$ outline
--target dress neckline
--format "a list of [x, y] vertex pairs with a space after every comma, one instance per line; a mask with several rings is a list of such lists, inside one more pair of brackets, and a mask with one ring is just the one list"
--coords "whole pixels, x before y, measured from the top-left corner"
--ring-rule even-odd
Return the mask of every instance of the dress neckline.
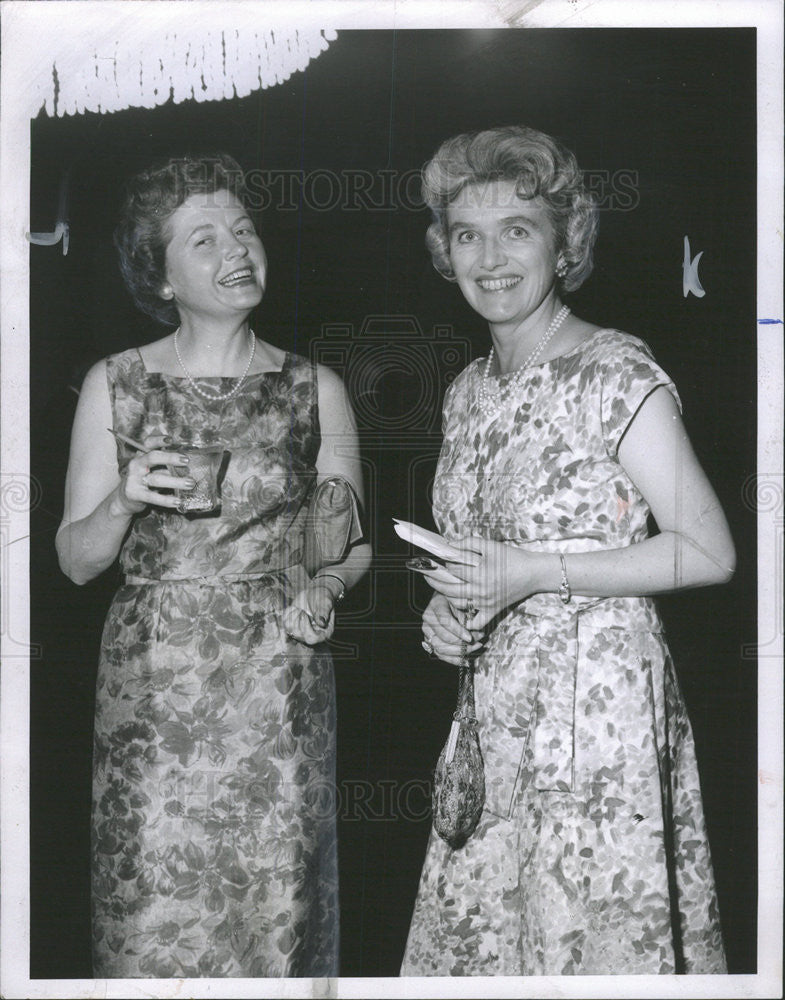
[[[263, 376], [284, 374], [291, 365], [292, 353], [286, 350], [281, 368], [247, 374], [245, 378], [246, 383]], [[148, 369], [138, 347], [134, 349], [139, 362], [146, 375], [176, 380], [188, 380], [187, 375], [176, 374], [159, 371], [152, 371]], [[218, 381], [228, 379], [236, 379], [240, 376], [218, 375], [207, 375], [203, 376], [193, 376], [194, 381]]]
[[[590, 344], [594, 342], [597, 338], [606, 333], [614, 332], [614, 328], [600, 328], [582, 340], [568, 351], [555, 357], [538, 362], [528, 367], [533, 371], [555, 363], [571, 357], [585, 349]], [[513, 376], [518, 369], [513, 369], [512, 371], [501, 374], [492, 374], [487, 377], [496, 380], [502, 380]], [[476, 360], [478, 365], [484, 365], [487, 360], [487, 355]]]

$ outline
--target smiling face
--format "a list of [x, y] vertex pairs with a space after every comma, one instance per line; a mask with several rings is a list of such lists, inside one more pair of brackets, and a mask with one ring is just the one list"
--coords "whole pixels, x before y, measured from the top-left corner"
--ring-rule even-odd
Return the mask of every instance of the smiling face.
[[265, 285], [267, 261], [262, 243], [244, 207], [234, 195], [223, 189], [211, 193], [190, 195], [171, 216], [166, 227], [169, 238], [165, 256], [166, 266], [166, 282], [161, 291], [162, 297], [174, 300], [182, 318], [189, 315], [203, 319], [220, 319], [244, 317], [261, 301]]
[[518, 327], [555, 296], [554, 284], [558, 255], [554, 228], [541, 198], [523, 199], [517, 195], [513, 181], [496, 181], [465, 187], [447, 208], [446, 218], [452, 267], [458, 284], [469, 304], [493, 326]]

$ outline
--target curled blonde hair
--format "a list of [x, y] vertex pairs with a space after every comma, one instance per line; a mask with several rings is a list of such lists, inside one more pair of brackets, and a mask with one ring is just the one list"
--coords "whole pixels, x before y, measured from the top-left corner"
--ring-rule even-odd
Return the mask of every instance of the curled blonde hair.
[[448, 280], [455, 280], [450, 258], [446, 216], [448, 206], [466, 186], [502, 180], [514, 182], [519, 198], [542, 198], [556, 234], [558, 252], [566, 265], [566, 274], [557, 278], [562, 292], [574, 291], [587, 279], [593, 267], [593, 249], [598, 229], [598, 208], [594, 197], [584, 186], [582, 174], [572, 153], [547, 134], [524, 126], [505, 126], [479, 132], [460, 134], [445, 141], [423, 169], [423, 200], [432, 209], [433, 220], [426, 233], [426, 242], [435, 268]]

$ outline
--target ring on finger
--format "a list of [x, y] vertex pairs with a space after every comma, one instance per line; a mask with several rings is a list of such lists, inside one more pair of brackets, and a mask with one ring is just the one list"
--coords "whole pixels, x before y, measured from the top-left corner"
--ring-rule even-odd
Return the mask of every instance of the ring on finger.
[[434, 648], [428, 640], [424, 639], [421, 644], [423, 649], [427, 652], [430, 657], [434, 654]]

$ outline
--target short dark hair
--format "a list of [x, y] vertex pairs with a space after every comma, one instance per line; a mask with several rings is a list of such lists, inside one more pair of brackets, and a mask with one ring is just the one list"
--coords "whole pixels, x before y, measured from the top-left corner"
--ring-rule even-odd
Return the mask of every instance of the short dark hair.
[[177, 326], [178, 315], [175, 303], [161, 298], [161, 289], [166, 280], [165, 253], [169, 241], [166, 226], [173, 213], [193, 194], [213, 194], [220, 190], [228, 190], [248, 209], [246, 188], [242, 169], [232, 157], [223, 152], [209, 155], [190, 155], [169, 159], [140, 172], [128, 182], [120, 220], [113, 237], [118, 251], [121, 273], [137, 307], [157, 321], [166, 325]]
[[558, 250], [567, 266], [566, 274], [559, 279], [562, 291], [575, 291], [593, 270], [592, 254], [598, 228], [598, 209], [594, 198], [585, 186], [574, 155], [557, 141], [545, 133], [523, 126], [505, 126], [474, 133], [460, 134], [444, 142], [423, 169], [423, 199], [432, 210], [433, 220], [426, 233], [426, 242], [436, 269], [449, 280], [456, 280], [450, 260], [446, 216], [447, 207], [466, 186], [500, 180], [514, 182], [519, 197], [527, 199], [541, 196], [555, 230]]

